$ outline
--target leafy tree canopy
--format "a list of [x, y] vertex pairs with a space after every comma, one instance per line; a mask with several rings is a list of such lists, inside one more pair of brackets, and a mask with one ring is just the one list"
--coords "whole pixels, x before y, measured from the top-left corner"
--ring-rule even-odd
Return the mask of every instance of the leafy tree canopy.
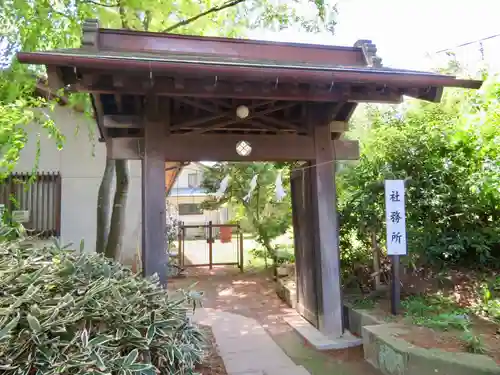
[[[289, 176], [290, 168], [286, 164], [274, 163], [218, 163], [204, 173], [203, 187], [212, 192], [216, 192], [225, 176], [230, 176], [229, 184], [222, 199], [215, 199], [205, 202], [206, 208], [215, 208], [228, 203], [236, 214], [236, 220], [241, 221], [243, 228], [255, 235], [256, 240], [266, 250], [267, 256], [274, 257], [276, 253], [271, 241], [285, 233], [291, 224], [290, 194], [286, 195], [282, 201], [277, 201], [275, 191], [277, 174], [281, 171], [283, 186], [289, 192]], [[256, 187], [250, 196], [246, 200], [253, 176], [258, 176]]]
[[243, 36], [246, 30], [253, 28], [279, 29], [294, 25], [308, 31], [333, 30], [335, 23], [336, 7], [326, 0], [312, 0], [307, 2], [296, 0], [289, 1], [261, 0], [228, 0], [224, 1], [204, 0], [197, 1], [185, 0], [177, 1], [161, 0], [4, 0], [0, 9], [0, 71], [3, 70], [0, 75], [0, 171], [4, 174], [12, 170], [27, 139], [26, 125], [34, 121], [40, 123], [56, 139], [60, 148], [64, 139], [55, 126], [42, 115], [35, 114], [31, 109], [51, 105], [43, 99], [33, 99], [34, 76], [44, 75], [44, 67], [27, 67], [16, 63], [14, 57], [16, 51], [48, 50], [58, 48], [71, 48], [80, 46], [81, 28], [82, 21], [89, 18], [98, 18], [102, 27], [196, 34], [203, 35]]
[[409, 252], [423, 261], [434, 263], [486, 264], [500, 261], [500, 153], [498, 145], [500, 138], [500, 119], [499, 114], [500, 81], [495, 76], [490, 78], [480, 91], [448, 90], [441, 104], [412, 101], [405, 107], [383, 110], [372, 108], [365, 116], [371, 128], [363, 133], [362, 152], [360, 163], [344, 168], [339, 178], [338, 188], [340, 197], [343, 250], [348, 251], [360, 246], [365, 249], [369, 246], [370, 234], [375, 232], [380, 242], [384, 243], [385, 235], [383, 228], [384, 215], [383, 184], [384, 179], [407, 179], [407, 219]]

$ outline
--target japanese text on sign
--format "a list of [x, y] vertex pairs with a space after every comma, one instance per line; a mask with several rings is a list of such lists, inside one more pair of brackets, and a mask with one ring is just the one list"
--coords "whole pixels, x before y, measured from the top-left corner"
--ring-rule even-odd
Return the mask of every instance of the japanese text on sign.
[[406, 233], [405, 210], [404, 192], [405, 192], [403, 180], [385, 180], [385, 199], [386, 215], [387, 237], [387, 249], [388, 255], [407, 255]]

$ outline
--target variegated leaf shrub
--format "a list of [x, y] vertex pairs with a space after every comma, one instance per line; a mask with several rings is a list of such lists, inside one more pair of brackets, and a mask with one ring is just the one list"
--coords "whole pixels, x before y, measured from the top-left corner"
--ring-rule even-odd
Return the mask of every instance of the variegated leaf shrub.
[[194, 374], [196, 365], [203, 361], [205, 341], [199, 329], [190, 323], [187, 313], [197, 293], [177, 292], [175, 297], [170, 297], [155, 280], [144, 279], [117, 263], [98, 255], [81, 253], [63, 249], [57, 245], [37, 249], [32, 247], [21, 246], [21, 242], [5, 241], [0, 244], [0, 374], [50, 375], [55, 374]]

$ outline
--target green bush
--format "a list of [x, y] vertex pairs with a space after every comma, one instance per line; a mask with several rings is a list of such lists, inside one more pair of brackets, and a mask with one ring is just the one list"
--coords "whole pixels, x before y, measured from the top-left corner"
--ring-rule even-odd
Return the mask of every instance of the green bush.
[[500, 275], [492, 278], [486, 282], [482, 284], [479, 293], [481, 297], [480, 303], [478, 303], [476, 312], [489, 318], [495, 321], [500, 322]]
[[409, 254], [419, 259], [419, 264], [481, 266], [493, 267], [500, 264], [500, 173], [498, 138], [500, 140], [500, 79], [492, 76], [480, 91], [469, 92], [448, 90], [440, 105], [415, 101], [407, 103], [405, 107], [395, 108], [385, 111], [375, 109], [368, 113], [366, 121], [371, 126], [366, 138], [362, 140], [362, 153], [359, 163], [346, 165], [339, 173], [338, 183], [341, 229], [343, 250], [359, 247], [371, 248], [371, 233], [375, 233], [381, 247], [385, 246], [384, 179], [406, 179], [406, 218]]
[[471, 332], [467, 330], [464, 334], [463, 337], [464, 344], [467, 351], [467, 352], [475, 354], [483, 354], [487, 351], [482, 340], [480, 336], [476, 335], [475, 335]]
[[40, 249], [22, 247], [19, 242], [5, 241], [0, 243], [0, 373], [5, 374], [151, 374], [194, 374], [194, 366], [203, 360], [205, 341], [199, 329], [191, 324], [187, 315], [188, 303], [193, 303], [194, 293], [181, 292], [177, 298], [170, 298], [156, 281], [141, 278], [122, 266], [99, 255], [81, 254], [63, 249], [56, 245]]

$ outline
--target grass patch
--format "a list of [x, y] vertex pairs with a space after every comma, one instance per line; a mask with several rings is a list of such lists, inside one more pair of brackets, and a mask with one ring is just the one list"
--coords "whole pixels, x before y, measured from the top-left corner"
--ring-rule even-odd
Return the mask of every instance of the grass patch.
[[360, 309], [369, 310], [373, 309], [375, 306], [375, 300], [370, 298], [364, 297], [357, 297], [351, 302], [353, 307], [356, 309]]
[[465, 345], [465, 349], [470, 353], [477, 354], [482, 354], [486, 353], [486, 349], [485, 348], [482, 340], [480, 336], [476, 335], [469, 331], [466, 331], [463, 336], [463, 340]]
[[467, 331], [470, 326], [470, 321], [467, 309], [459, 308], [451, 299], [437, 295], [431, 296], [413, 296], [402, 301], [402, 305], [405, 311], [405, 315], [416, 325], [444, 331], [452, 330]]

